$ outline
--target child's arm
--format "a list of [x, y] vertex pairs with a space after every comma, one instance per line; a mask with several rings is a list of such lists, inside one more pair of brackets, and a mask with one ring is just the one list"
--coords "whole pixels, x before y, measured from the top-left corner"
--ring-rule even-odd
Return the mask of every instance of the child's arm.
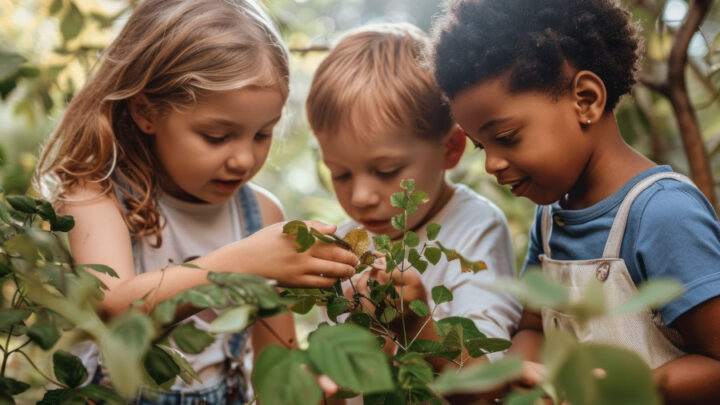
[[685, 341], [687, 354], [671, 361], [653, 371], [654, 378], [660, 390], [663, 394], [666, 404], [720, 404], [720, 297], [715, 297], [695, 307], [679, 317], [675, 322]]
[[[157, 304], [172, 297], [185, 290], [207, 283], [207, 271], [180, 266], [150, 271], [139, 275], [135, 274], [130, 236], [116, 200], [108, 195], [101, 195], [97, 189], [85, 188], [70, 195], [70, 200], [83, 200], [87, 202], [66, 202], [60, 212], [75, 217], [75, 227], [68, 235], [74, 258], [79, 263], [96, 263], [111, 266], [120, 277], [114, 278], [104, 274], [95, 274], [109, 287], [101, 306], [104, 313], [111, 315], [124, 312], [133, 302], [148, 294], [146, 310], [150, 310]], [[317, 244], [304, 253], [296, 253], [295, 241], [282, 233], [282, 224], [275, 224], [247, 238], [216, 250], [191, 262], [204, 269], [215, 271], [229, 271], [259, 275], [277, 280], [282, 285], [298, 285], [316, 287], [326, 287], [332, 285], [337, 277], [347, 277], [353, 274], [357, 258], [351, 253], [335, 245]], [[332, 232], [336, 227], [312, 221], [311, 225], [323, 232]], [[180, 318], [191, 314], [179, 314]]]

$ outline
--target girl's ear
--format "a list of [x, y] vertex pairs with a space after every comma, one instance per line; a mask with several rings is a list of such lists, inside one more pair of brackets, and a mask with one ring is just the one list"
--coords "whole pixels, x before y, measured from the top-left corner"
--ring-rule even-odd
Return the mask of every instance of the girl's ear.
[[576, 73], [573, 79], [572, 94], [575, 100], [575, 107], [579, 123], [582, 127], [586, 127], [598, 121], [604, 113], [607, 97], [607, 93], [605, 85], [601, 78], [591, 71], [583, 70]]
[[147, 134], [154, 134], [156, 131], [156, 114], [148, 99], [143, 94], [138, 94], [129, 99], [128, 105], [130, 114], [133, 120], [141, 131]]
[[463, 155], [466, 145], [466, 138], [464, 130], [456, 124], [446, 136], [444, 140], [444, 169], [448, 170], [454, 168], [459, 162]]

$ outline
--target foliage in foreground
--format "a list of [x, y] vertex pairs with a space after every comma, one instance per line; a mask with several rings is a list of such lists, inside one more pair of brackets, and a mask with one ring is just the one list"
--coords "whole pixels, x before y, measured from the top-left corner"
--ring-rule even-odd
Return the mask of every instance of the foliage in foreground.
[[[141, 310], [153, 300], [152, 291], [127, 312], [108, 321], [100, 317], [98, 309], [105, 285], [87, 269], [116, 276], [107, 266], [75, 263], [57, 232], [67, 232], [75, 225], [71, 217], [57, 215], [47, 201], [23, 196], [9, 196], [0, 205], [0, 303], [0, 348], [4, 355], [0, 372], [0, 404], [12, 404], [31, 384], [7, 373], [8, 358], [20, 355], [52, 385], [39, 404], [121, 402], [135, 395], [141, 383], [156, 388], [169, 388], [178, 377], [188, 382], [200, 379], [177, 348], [187, 353], [200, 353], [215, 340], [214, 333], [238, 333], [254, 321], [286, 311], [288, 304], [295, 313], [307, 312], [315, 305], [323, 305], [335, 325], [323, 324], [309, 336], [309, 348], [302, 350], [271, 346], [260, 353], [252, 378], [263, 404], [303, 404], [319, 402], [323, 396], [314, 376], [327, 374], [342, 387], [339, 397], [362, 394], [368, 404], [440, 403], [440, 399], [453, 393], [476, 392], [500, 386], [520, 376], [523, 362], [511, 357], [497, 362], [465, 366], [465, 360], [508, 348], [509, 342], [484, 336], [468, 318], [452, 317], [432, 322], [440, 341], [420, 339], [407, 333], [402, 314], [411, 312], [429, 324], [437, 305], [452, 300], [452, 292], [442, 285], [432, 288], [433, 309], [420, 299], [406, 304], [391, 282], [370, 284], [368, 295], [357, 293], [346, 299], [339, 282], [329, 289], [288, 289], [280, 296], [273, 285], [261, 277], [229, 273], [207, 273], [211, 284], [194, 288], [158, 305], [149, 315]], [[617, 347], [581, 343], [559, 331], [548, 331], [543, 356], [548, 372], [540, 388], [529, 393], [509, 393], [504, 402], [512, 405], [531, 404], [543, 397], [575, 404], [661, 404], [647, 365], [633, 353]], [[361, 260], [358, 273], [375, 264], [376, 254], [384, 255], [386, 271], [399, 270], [402, 274], [412, 268], [423, 273], [442, 258], [457, 260], [465, 271], [482, 271], [485, 263], [469, 260], [436, 240], [440, 225], [428, 225], [428, 242], [419, 247], [419, 236], [406, 229], [407, 216], [428, 199], [424, 192], [414, 190], [413, 181], [404, 181], [391, 202], [403, 211], [392, 220], [395, 228], [405, 230], [402, 238], [393, 242], [386, 236], [374, 237], [375, 254], [368, 251], [370, 241], [365, 232], [351, 232], [343, 239], [321, 234], [298, 221], [289, 221], [284, 230], [295, 239], [301, 252], [316, 243], [336, 243], [354, 251]], [[518, 296], [530, 308], [548, 307], [570, 314], [583, 323], [596, 317], [661, 305], [683, 291], [675, 282], [655, 281], [640, 288], [638, 295], [619, 308], [608, 309], [604, 303], [601, 283], [590, 284], [579, 302], [570, 300], [567, 289], [544, 278], [539, 271], [531, 271], [523, 279], [498, 281], [495, 287]], [[90, 339], [98, 345], [114, 389], [94, 384], [83, 385], [96, 370], [86, 370], [79, 358], [65, 349], [74, 342]], [[207, 334], [190, 323], [173, 323], [177, 307], [188, 304], [198, 308], [218, 308], [222, 310]], [[53, 373], [37, 368], [32, 347], [52, 353]], [[426, 359], [440, 356], [457, 367], [438, 375]], [[392, 356], [381, 350], [388, 340], [395, 346]]]

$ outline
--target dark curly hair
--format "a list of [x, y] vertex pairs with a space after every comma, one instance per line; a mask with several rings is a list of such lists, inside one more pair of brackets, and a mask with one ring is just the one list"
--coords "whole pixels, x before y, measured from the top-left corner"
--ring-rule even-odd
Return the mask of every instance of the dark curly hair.
[[433, 30], [435, 74], [437, 82], [448, 98], [452, 100], [461, 90], [485, 80], [510, 72], [510, 91], [537, 90], [546, 91], [554, 95], [564, 94], [569, 88], [570, 79], [562, 71], [566, 60], [573, 68], [592, 71], [602, 79], [607, 89], [606, 111], [612, 111], [621, 96], [629, 91], [635, 82], [639, 63], [639, 50], [641, 43], [638, 27], [632, 22], [630, 13], [614, 0], [450, 0], [445, 4], [446, 14], [436, 22]]

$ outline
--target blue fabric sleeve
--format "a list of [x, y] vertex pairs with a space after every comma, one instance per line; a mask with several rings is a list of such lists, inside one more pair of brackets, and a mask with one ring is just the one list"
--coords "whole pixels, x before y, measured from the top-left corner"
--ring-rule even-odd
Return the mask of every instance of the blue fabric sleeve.
[[542, 210], [542, 206], [538, 206], [536, 209], [534, 222], [530, 229], [528, 245], [528, 250], [520, 275], [523, 275], [529, 267], [540, 266], [539, 254], [543, 253], [542, 242], [541, 220]]
[[671, 278], [682, 282], [686, 289], [684, 295], [660, 309], [664, 322], [670, 324], [687, 311], [707, 300], [720, 295], [720, 224], [711, 206], [699, 190], [692, 186], [676, 184], [662, 187], [648, 199], [642, 213], [635, 242], [635, 259], [643, 279], [664, 278]]

